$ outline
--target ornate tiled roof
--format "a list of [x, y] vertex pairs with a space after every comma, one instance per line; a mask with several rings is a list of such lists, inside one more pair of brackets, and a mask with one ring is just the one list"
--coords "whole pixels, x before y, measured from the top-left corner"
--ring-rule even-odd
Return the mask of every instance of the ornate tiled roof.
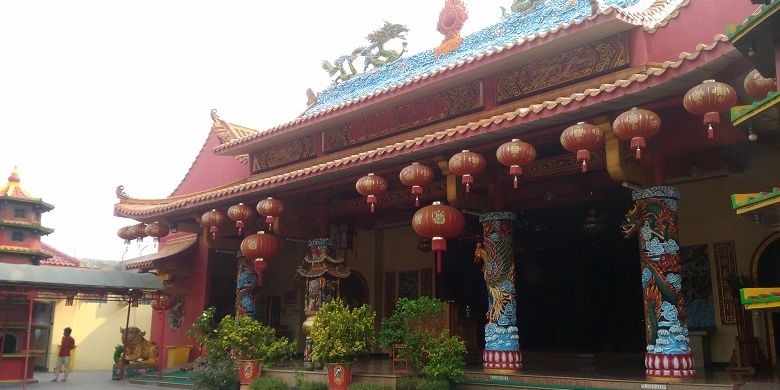
[[44, 250], [34, 249], [26, 247], [12, 246], [4, 245], [0, 245], [0, 252], [20, 254], [30, 255], [35, 256], [41, 259], [50, 258], [52, 254]]
[[39, 224], [22, 221], [8, 220], [0, 220], [0, 226], [17, 227], [24, 228], [36, 231], [43, 235], [51, 234], [55, 230], [50, 228], [45, 227]]
[[80, 267], [81, 265], [79, 260], [60, 251], [42, 242], [42, 249], [50, 253], [51, 253], [52, 257], [40, 261], [40, 265], [60, 266], [67, 267]]
[[6, 184], [0, 187], [0, 198], [11, 198], [14, 200], [31, 203], [39, 204], [50, 210], [54, 208], [54, 206], [44, 202], [39, 198], [34, 197], [27, 192], [20, 184], [21, 181], [16, 167], [15, 166], [10, 175]]
[[457, 68], [482, 60], [541, 38], [564, 31], [571, 27], [601, 16], [611, 15], [628, 23], [643, 26], [651, 32], [666, 24], [679, 13], [679, 9], [687, 5], [689, 0], [603, 0], [583, 1], [561, 0], [543, 0], [542, 4], [525, 13], [508, 13], [497, 23], [463, 38], [463, 44], [456, 50], [435, 60], [432, 49], [407, 57], [403, 57], [380, 68], [373, 69], [358, 75], [347, 81], [335, 84], [317, 96], [317, 101], [299, 118], [247, 137], [228, 141], [213, 149], [218, 152], [250, 142], [254, 139], [307, 121], [328, 113], [374, 98]]
[[169, 258], [190, 248], [197, 243], [198, 235], [194, 234], [188, 234], [183, 236], [170, 239], [161, 244], [161, 247], [157, 253], [143, 256], [136, 258], [127, 260], [123, 265], [125, 270], [145, 270], [157, 267], [157, 262]]
[[[734, 48], [729, 45], [718, 45], [726, 40], [725, 35], [717, 35], [711, 44], [699, 44], [693, 53], [681, 52], [677, 61], [667, 61], [649, 68], [645, 71], [633, 74], [626, 78], [603, 84], [596, 88], [591, 88], [552, 100], [535, 103], [500, 114], [443, 130], [415, 137], [378, 148], [369, 148], [361, 152], [302, 168], [276, 174], [272, 173], [257, 175], [233, 184], [191, 195], [159, 200], [137, 200], [127, 197], [120, 198], [120, 203], [115, 205], [115, 215], [140, 218], [186, 208], [201, 202], [209, 202], [246, 193], [256, 192], [263, 188], [270, 188], [296, 181], [311, 175], [318, 175], [352, 166], [406, 153], [417, 148], [440, 144], [459, 139], [470, 133], [476, 134], [482, 129], [495, 125], [508, 126], [520, 124], [522, 119], [530, 115], [546, 113], [574, 103], [586, 101], [595, 98], [597, 102], [609, 99], [611, 94], [632, 87], [643, 88], [635, 85], [655, 80], [659, 84], [685, 72], [677, 70], [687, 64], [695, 63], [704, 53], [715, 51], [719, 47], [719, 56]], [[711, 60], [718, 56], [707, 56]]]

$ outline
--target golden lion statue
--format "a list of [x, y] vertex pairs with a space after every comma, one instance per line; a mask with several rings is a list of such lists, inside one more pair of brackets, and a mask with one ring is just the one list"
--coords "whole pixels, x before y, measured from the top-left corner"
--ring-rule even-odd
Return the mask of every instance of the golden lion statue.
[[126, 329], [120, 327], [120, 331], [123, 337], [124, 343], [124, 361], [131, 363], [137, 362], [148, 363], [155, 363], [159, 355], [159, 347], [153, 342], [149, 341], [144, 338], [146, 332], [142, 331], [137, 327], [132, 326]]

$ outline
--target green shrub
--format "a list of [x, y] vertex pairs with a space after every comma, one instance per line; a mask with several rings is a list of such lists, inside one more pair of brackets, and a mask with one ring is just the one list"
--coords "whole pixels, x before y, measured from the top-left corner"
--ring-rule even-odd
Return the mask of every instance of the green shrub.
[[348, 390], [393, 390], [392, 386], [378, 384], [368, 383], [354, 383], [349, 386]]
[[219, 349], [229, 351], [233, 359], [250, 360], [260, 360], [265, 367], [277, 364], [291, 357], [294, 353], [296, 343], [284, 337], [277, 337], [275, 329], [265, 325], [245, 315], [234, 317], [227, 314], [217, 326], [215, 341]]
[[238, 384], [237, 373], [237, 368], [230, 357], [226, 354], [210, 353], [207, 357], [196, 359], [194, 367], [189, 373], [189, 378], [198, 389], [216, 390], [234, 388]]
[[428, 339], [422, 348], [427, 361], [423, 367], [422, 372], [429, 377], [435, 379], [454, 381], [460, 379], [463, 375], [463, 370], [467, 353], [466, 347], [457, 336], [450, 336], [449, 331], [444, 330], [435, 338]]
[[304, 381], [300, 387], [301, 390], [328, 390], [328, 384], [323, 382], [310, 382]]
[[263, 377], [259, 377], [250, 383], [249, 390], [287, 390], [288, 386], [285, 381], [277, 378]]
[[421, 378], [417, 378], [416, 386], [416, 390], [449, 390], [450, 386], [448, 380], [439, 379]]
[[313, 342], [313, 347], [311, 355], [312, 361], [350, 364], [359, 356], [368, 352], [370, 347], [374, 344], [376, 338], [374, 325], [375, 317], [375, 312], [368, 304], [357, 308], [350, 308], [340, 299], [336, 299], [321, 306], [317, 313], [310, 335]]

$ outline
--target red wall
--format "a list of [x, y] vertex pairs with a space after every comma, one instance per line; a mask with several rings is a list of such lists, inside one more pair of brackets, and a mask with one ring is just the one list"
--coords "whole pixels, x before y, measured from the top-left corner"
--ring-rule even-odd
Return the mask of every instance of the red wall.
[[160, 314], [156, 313], [152, 314], [151, 339], [160, 346], [162, 362], [167, 362], [167, 350], [164, 346], [194, 345], [190, 357], [190, 361], [199, 355], [197, 343], [194, 339], [187, 336], [188, 331], [195, 320], [205, 308], [208, 291], [207, 280], [208, 259], [209, 251], [204, 240], [198, 240], [196, 251], [186, 256], [182, 256], [175, 261], [180, 262], [179, 267], [188, 270], [189, 276], [174, 276], [174, 280], [165, 287], [173, 297], [181, 296], [185, 299], [184, 318], [181, 328], [174, 330], [170, 329], [167, 323], [167, 313], [165, 318], [164, 341], [161, 336]]
[[249, 175], [250, 169], [249, 165], [240, 163], [234, 156], [221, 156], [215, 155], [211, 150], [219, 144], [217, 135], [212, 131], [209, 135], [204, 145], [195, 159], [190, 169], [179, 185], [173, 192], [171, 196], [183, 195], [214, 188], [219, 186], [237, 181], [245, 178]]
[[[713, 42], [716, 34], [726, 34], [728, 25], [741, 23], [759, 7], [747, 0], [727, 1], [711, 1], [691, 0], [687, 6], [682, 8], [677, 18], [673, 19], [666, 25], [653, 34], [644, 33], [646, 41], [647, 53], [647, 60], [653, 62], [673, 61], [677, 60], [681, 52], [693, 52], [699, 43], [709, 44]], [[631, 58], [632, 65], [638, 65], [644, 61], [637, 63]]]

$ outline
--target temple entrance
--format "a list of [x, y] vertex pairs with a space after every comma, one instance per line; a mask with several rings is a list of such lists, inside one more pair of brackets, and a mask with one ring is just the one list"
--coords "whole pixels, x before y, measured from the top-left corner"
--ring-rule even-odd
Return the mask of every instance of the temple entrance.
[[209, 275], [208, 286], [208, 300], [207, 307], [215, 306], [217, 318], [220, 319], [227, 315], [234, 315], [236, 310], [235, 308], [236, 290], [236, 280], [238, 261], [235, 252], [229, 251], [212, 251], [209, 256], [208, 275]]
[[368, 290], [367, 282], [362, 274], [352, 269], [350, 276], [340, 281], [339, 286], [339, 295], [344, 302], [352, 307], [358, 307], [369, 303]]
[[[585, 197], [581, 202], [555, 206], [552, 201], [548, 207], [518, 212], [514, 235], [514, 245], [518, 307], [518, 323], [521, 351], [527, 355], [531, 354], [558, 360], [562, 357], [577, 359], [598, 357], [600, 363], [611, 364], [599, 358], [606, 356], [626, 366], [641, 367], [645, 345], [640, 265], [636, 238], [624, 239], [619, 227], [632, 203], [624, 189], [615, 188], [610, 195], [600, 199]], [[473, 263], [475, 243], [481, 239], [481, 228], [475, 216], [468, 216], [466, 232], [459, 240], [449, 240], [440, 298], [457, 301], [462, 317], [474, 318], [478, 348], [484, 348], [484, 314], [487, 309], [487, 293], [480, 266]], [[525, 362], [541, 369], [547, 362], [529, 357]]]
[[[759, 247], [754, 258], [754, 263], [755, 281], [758, 287], [776, 287], [780, 286], [780, 233], [775, 233], [766, 239]], [[773, 367], [777, 367], [777, 358], [780, 354], [780, 343], [777, 342], [780, 337], [780, 313], [773, 311], [767, 311], [766, 315], [767, 347]]]

